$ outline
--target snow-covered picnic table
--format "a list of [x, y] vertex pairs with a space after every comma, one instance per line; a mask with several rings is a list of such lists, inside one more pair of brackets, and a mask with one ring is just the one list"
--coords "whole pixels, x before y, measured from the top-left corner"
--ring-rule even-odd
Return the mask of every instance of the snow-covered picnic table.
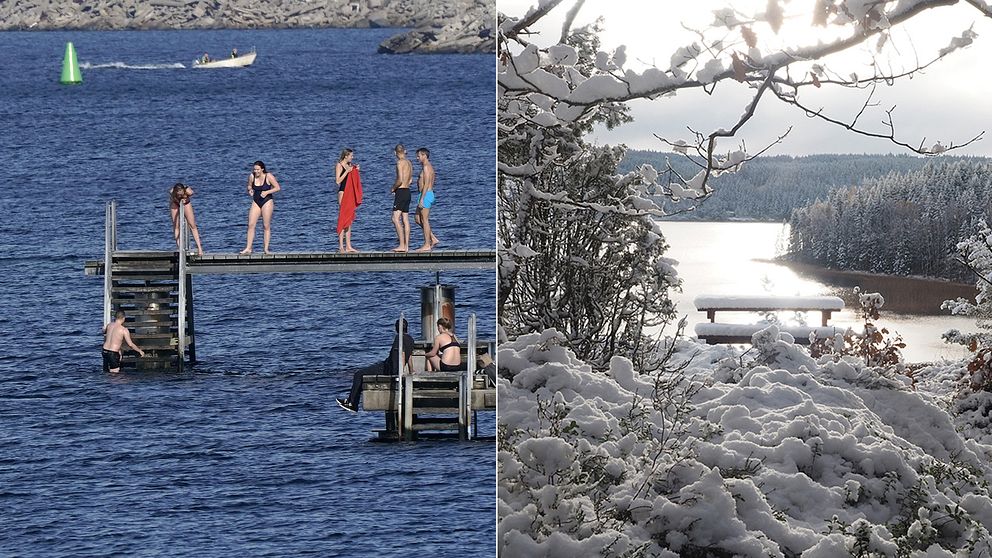
[[700, 295], [693, 300], [697, 310], [706, 312], [710, 323], [700, 323], [695, 326], [695, 332], [698, 338], [710, 344], [725, 343], [749, 343], [753, 334], [767, 327], [770, 324], [737, 324], [716, 322], [716, 312], [761, 312], [794, 311], [799, 312], [820, 311], [822, 317], [821, 326], [780, 326], [781, 331], [787, 332], [795, 338], [796, 343], [808, 344], [810, 335], [815, 332], [817, 337], [821, 338], [834, 335], [839, 329], [827, 325], [831, 314], [844, 308], [844, 300], [835, 296], [754, 296]]

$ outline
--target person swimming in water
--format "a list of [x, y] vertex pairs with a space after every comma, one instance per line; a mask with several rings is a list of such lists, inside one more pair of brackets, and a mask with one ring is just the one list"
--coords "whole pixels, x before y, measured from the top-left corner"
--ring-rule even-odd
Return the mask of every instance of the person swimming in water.
[[247, 182], [247, 194], [253, 199], [249, 209], [246, 248], [239, 253], [244, 255], [252, 253], [255, 231], [259, 215], [263, 220], [263, 249], [266, 254], [270, 254], [271, 221], [274, 208], [274, 200], [273, 195], [282, 189], [274, 175], [266, 171], [265, 164], [260, 160], [254, 162], [251, 173]]
[[126, 317], [124, 310], [118, 310], [115, 315], [115, 320], [104, 326], [103, 331], [105, 335], [105, 342], [102, 348], [103, 370], [108, 373], [115, 373], [120, 372], [122, 356], [122, 346], [125, 342], [143, 358], [145, 353], [132, 340], [129, 331], [124, 325]]
[[197, 247], [197, 255], [203, 256], [203, 251], [190, 198], [194, 195], [193, 189], [189, 186], [182, 183], [176, 183], [170, 190], [170, 211], [174, 234], [178, 249], [182, 250], [184, 247], [180, 246], [180, 225], [179, 212], [181, 207], [185, 215], [187, 225], [189, 226]]

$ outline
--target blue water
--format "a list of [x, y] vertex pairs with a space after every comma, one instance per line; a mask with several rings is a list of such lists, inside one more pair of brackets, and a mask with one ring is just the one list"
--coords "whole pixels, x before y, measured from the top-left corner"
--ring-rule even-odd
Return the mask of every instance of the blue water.
[[[5, 213], [0, 223], [0, 329], [7, 339], [0, 358], [0, 556], [495, 556], [495, 446], [487, 441], [384, 444], [369, 442], [382, 415], [344, 412], [332, 402], [350, 386], [350, 370], [384, 357], [391, 341], [391, 321], [404, 311], [419, 337], [419, 287], [435, 281], [432, 272], [194, 276], [198, 364], [182, 374], [104, 375], [101, 370], [102, 279], [83, 275], [83, 261], [103, 257], [104, 203], [117, 199], [121, 249], [170, 249], [167, 189], [178, 180], [195, 186], [194, 206], [206, 252], [231, 253], [243, 248], [249, 199], [243, 191], [252, 161], [262, 159], [284, 187], [276, 197], [272, 249], [277, 252], [334, 250], [337, 207], [331, 176], [340, 149], [355, 148], [366, 196], [353, 229], [353, 243], [361, 250], [387, 250], [396, 243], [390, 217], [394, 143], [430, 148], [438, 179], [432, 221], [443, 250], [495, 246], [495, 60], [489, 56], [377, 56], [376, 48], [393, 30], [253, 30], [247, 31], [0, 33], [0, 155]], [[456, 285], [457, 329], [464, 336], [469, 313], [478, 314], [480, 337], [495, 337], [495, 272], [483, 270], [441, 274], [442, 282]], [[255, 46], [260, 56], [253, 67], [235, 70], [192, 70], [189, 62], [206, 51], [215, 56]], [[57, 84], [65, 42], [75, 42], [85, 83], [70, 87]], [[481, 433], [493, 434], [495, 418], [481, 413]], [[418, 226], [411, 242], [423, 241]]]

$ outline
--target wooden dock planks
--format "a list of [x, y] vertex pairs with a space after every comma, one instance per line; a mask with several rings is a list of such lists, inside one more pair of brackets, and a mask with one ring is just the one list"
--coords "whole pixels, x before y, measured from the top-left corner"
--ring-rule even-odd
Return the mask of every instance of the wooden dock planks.
[[[192, 274], [207, 274], [335, 272], [412, 271], [439, 271], [469, 269], [496, 269], [496, 252], [492, 250], [466, 250], [462, 251], [439, 251], [419, 253], [365, 252], [354, 254], [343, 254], [335, 252], [311, 252], [243, 255], [235, 254], [209, 254], [202, 256], [187, 256], [187, 273]], [[96, 260], [87, 260], [84, 265], [86, 275], [96, 276], [103, 275], [104, 262]], [[127, 254], [134, 258], [170, 256], [175, 257], [176, 252], [128, 252], [116, 251], [117, 255]]]

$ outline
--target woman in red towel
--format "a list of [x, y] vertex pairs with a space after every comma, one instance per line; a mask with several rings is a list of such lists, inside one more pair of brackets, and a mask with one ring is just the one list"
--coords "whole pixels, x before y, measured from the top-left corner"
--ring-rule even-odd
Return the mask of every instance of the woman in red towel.
[[337, 230], [339, 238], [339, 252], [347, 252], [352, 253], [359, 251], [351, 246], [351, 227], [356, 215], [356, 210], [362, 201], [362, 191], [359, 173], [359, 165], [352, 163], [354, 155], [353, 149], [344, 149], [335, 167], [335, 181], [338, 186], [339, 216]]

